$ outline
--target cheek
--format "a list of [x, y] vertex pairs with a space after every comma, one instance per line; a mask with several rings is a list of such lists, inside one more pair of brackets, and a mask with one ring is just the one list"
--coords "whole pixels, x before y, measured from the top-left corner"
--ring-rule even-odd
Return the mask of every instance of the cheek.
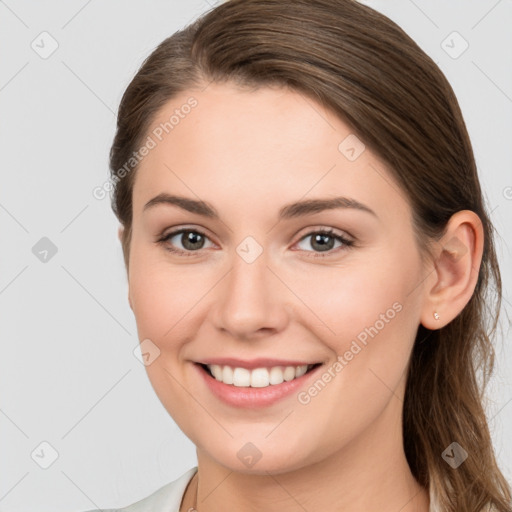
[[129, 284], [130, 297], [140, 340], [149, 338], [159, 347], [162, 352], [175, 350], [176, 340], [184, 340], [193, 336], [187, 331], [198, 322], [192, 320], [197, 308], [201, 308], [202, 298], [209, 289], [213, 287], [218, 277], [200, 265], [181, 266], [174, 264], [170, 264], [164, 251], [147, 250], [135, 248], [131, 256]]
[[[417, 328], [417, 314], [416, 305], [411, 298], [407, 272], [391, 273], [383, 266], [363, 272], [355, 270], [341, 273], [337, 280], [331, 272], [330, 280], [321, 281], [315, 280], [315, 291], [310, 291], [304, 300], [318, 315], [323, 320], [319, 328], [315, 327], [316, 335], [331, 349], [334, 362], [329, 364], [309, 389], [303, 389], [298, 401], [322, 424], [326, 425], [326, 438], [333, 439], [341, 446], [362, 431], [381, 414], [398, 393], [404, 377]], [[406, 261], [401, 263], [413, 273], [414, 261], [410, 267]], [[327, 444], [323, 448], [327, 453], [331, 448]], [[402, 403], [398, 400], [394, 406], [400, 407]]]
[[162, 256], [139, 248], [134, 249], [130, 264], [130, 295], [136, 320], [139, 341], [151, 340], [151, 344], [144, 346], [151, 348], [153, 360], [145, 368], [154, 391], [166, 409], [182, 428], [189, 432], [187, 407], [191, 396], [183, 389], [184, 375], [181, 370], [179, 358], [183, 347], [194, 335], [194, 326], [198, 323], [190, 321], [194, 316], [194, 309], [204, 292], [197, 277], [192, 271], [186, 272], [176, 266], [172, 267]]
[[390, 324], [398, 324], [407, 299], [407, 279], [401, 272], [397, 280], [397, 272], [390, 272], [384, 267], [360, 265], [350, 267], [315, 269], [300, 279], [290, 274], [287, 278], [287, 282], [293, 283], [293, 292], [306, 307], [302, 308], [310, 326], [314, 326], [319, 338], [325, 341], [338, 352], [347, 349], [347, 341], [358, 338], [362, 343], [375, 332], [374, 325], [379, 333], [389, 329]]
[[322, 272], [317, 271], [302, 282], [297, 281], [294, 290], [311, 312], [309, 326], [331, 351], [334, 359], [338, 358], [343, 369], [338, 366], [333, 372], [342, 376], [337, 382], [348, 380], [341, 386], [354, 388], [353, 380], [358, 379], [362, 396], [380, 377], [394, 389], [398, 383], [406, 367], [417, 329], [420, 305], [417, 294], [411, 293], [415, 276], [419, 277], [419, 268], [411, 251], [409, 257], [390, 252], [378, 258], [372, 257], [378, 264], [359, 264], [349, 268], [329, 268]]

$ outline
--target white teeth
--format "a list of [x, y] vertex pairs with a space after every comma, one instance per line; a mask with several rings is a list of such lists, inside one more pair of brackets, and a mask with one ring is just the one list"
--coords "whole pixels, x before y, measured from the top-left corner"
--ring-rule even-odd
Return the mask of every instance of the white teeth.
[[303, 375], [307, 372], [308, 368], [309, 365], [304, 365], [302, 366], [297, 366], [296, 369], [296, 373], [295, 377], [297, 377], [297, 378]]
[[287, 366], [284, 371], [283, 374], [285, 382], [286, 381], [290, 381], [294, 379], [295, 377], [295, 368], [293, 367]]
[[251, 372], [246, 369], [237, 367], [233, 371], [233, 385], [241, 387], [245, 387], [250, 386], [251, 378]]
[[211, 372], [215, 378], [217, 380], [222, 381], [223, 379], [223, 371], [221, 366], [217, 365], [209, 365], [208, 367]]
[[221, 379], [224, 383], [229, 384], [233, 384], [233, 373], [234, 373], [232, 368], [228, 366], [223, 367], [225, 368], [221, 368], [222, 373], [222, 377]]
[[251, 371], [250, 374], [250, 387], [265, 387], [269, 385], [269, 371], [265, 368], [258, 368]]
[[272, 386], [273, 385], [281, 384], [284, 380], [283, 372], [281, 368], [279, 367], [274, 367], [270, 369], [269, 382]]
[[216, 380], [239, 387], [266, 387], [270, 385], [278, 385], [285, 381], [290, 381], [305, 374], [311, 365], [291, 366], [284, 367], [280, 366], [269, 368], [258, 368], [251, 370], [239, 367], [233, 368], [229, 366], [211, 365], [206, 365]]

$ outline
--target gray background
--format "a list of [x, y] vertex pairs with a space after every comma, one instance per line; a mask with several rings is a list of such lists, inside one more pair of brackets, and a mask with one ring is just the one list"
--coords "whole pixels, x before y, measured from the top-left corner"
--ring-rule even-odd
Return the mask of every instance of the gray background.
[[[211, 7], [205, 0], [147, 1], [50, 0], [43, 2], [0, 0], [0, 173], [0, 327], [2, 350], [0, 361], [1, 398], [0, 407], [1, 449], [0, 511], [23, 512], [50, 510], [57, 512], [126, 505], [154, 491], [196, 464], [195, 449], [161, 406], [138, 359], [132, 354], [138, 343], [135, 323], [127, 301], [127, 288], [120, 246], [116, 237], [117, 224], [107, 198], [98, 201], [91, 192], [108, 179], [107, 156], [114, 132], [116, 110], [125, 87], [143, 60], [158, 43]], [[449, 1], [364, 1], [400, 24], [440, 66], [452, 84], [460, 102], [474, 146], [482, 185], [499, 236], [498, 247], [505, 287], [504, 315], [497, 345], [497, 369], [489, 390], [488, 414], [498, 459], [508, 480], [512, 475], [512, 357], [510, 347], [511, 276], [512, 162], [512, 4], [510, 0]], [[59, 47], [51, 56], [43, 55], [51, 50], [55, 40]], [[40, 466], [52, 463], [53, 449], [59, 456], [46, 470]], [[53, 253], [44, 237], [48, 238], [58, 251]]]

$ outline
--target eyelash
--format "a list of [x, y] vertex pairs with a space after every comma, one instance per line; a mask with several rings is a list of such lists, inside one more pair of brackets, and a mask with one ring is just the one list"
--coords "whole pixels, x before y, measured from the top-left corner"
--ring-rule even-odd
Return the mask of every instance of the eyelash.
[[[198, 234], [206, 238], [210, 238], [205, 233], [198, 229], [186, 228], [182, 228], [161, 236], [156, 242], [158, 244], [163, 245], [165, 249], [173, 253], [188, 257], [196, 255], [201, 249], [197, 251], [186, 251], [172, 247], [168, 244], [168, 240], [179, 234], [186, 232], [190, 232]], [[320, 234], [329, 236], [340, 242], [345, 246], [344, 249], [349, 249], [355, 245], [354, 241], [348, 239], [338, 234], [332, 229], [322, 229], [310, 232], [302, 237], [297, 243], [313, 235]], [[331, 249], [324, 254], [313, 251], [304, 251], [307, 252], [312, 252], [315, 254], [307, 257], [320, 258], [330, 257], [333, 253], [338, 252], [334, 249]], [[343, 249], [339, 247], [336, 249]]]

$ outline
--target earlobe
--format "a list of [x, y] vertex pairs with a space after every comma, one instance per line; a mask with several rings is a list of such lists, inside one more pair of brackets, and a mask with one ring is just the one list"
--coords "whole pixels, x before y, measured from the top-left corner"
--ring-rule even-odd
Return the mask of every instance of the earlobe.
[[469, 210], [462, 210], [454, 214], [449, 221], [444, 237], [440, 240], [437, 252], [431, 279], [427, 279], [426, 295], [421, 316], [421, 322], [424, 327], [433, 330], [441, 328], [458, 316], [472, 297], [477, 282], [483, 251], [483, 228], [480, 218], [473, 212]]

